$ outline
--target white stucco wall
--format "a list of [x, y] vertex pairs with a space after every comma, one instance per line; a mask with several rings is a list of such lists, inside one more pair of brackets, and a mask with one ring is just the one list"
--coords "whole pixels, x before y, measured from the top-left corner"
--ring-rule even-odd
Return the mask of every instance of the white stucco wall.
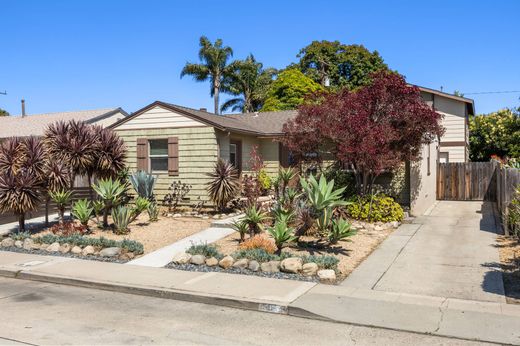
[[[428, 146], [428, 145], [423, 146], [421, 157], [419, 161], [410, 163], [410, 214], [414, 216], [421, 215], [436, 202], [437, 161], [438, 157], [438, 142], [435, 141]], [[430, 163], [430, 169], [428, 173], [428, 160]]]

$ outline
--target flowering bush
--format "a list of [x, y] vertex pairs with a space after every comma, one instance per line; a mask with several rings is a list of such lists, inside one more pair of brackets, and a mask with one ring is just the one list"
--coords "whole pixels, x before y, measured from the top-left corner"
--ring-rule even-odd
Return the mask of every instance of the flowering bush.
[[353, 203], [347, 206], [347, 214], [354, 219], [371, 222], [382, 222], [401, 221], [404, 217], [404, 212], [401, 206], [390, 197], [383, 195], [370, 195], [368, 196], [362, 197], [358, 200], [356, 199], [352, 199]]

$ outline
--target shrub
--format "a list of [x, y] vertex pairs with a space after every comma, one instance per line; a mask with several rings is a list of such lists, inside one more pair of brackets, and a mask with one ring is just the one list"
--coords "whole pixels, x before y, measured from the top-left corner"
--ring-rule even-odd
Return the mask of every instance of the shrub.
[[319, 256], [313, 255], [309, 255], [311, 256], [303, 256], [302, 258], [304, 263], [316, 263], [320, 269], [336, 269], [339, 262], [339, 259], [333, 256], [327, 255]]
[[265, 237], [260, 235], [257, 235], [244, 241], [239, 245], [239, 249], [245, 250], [252, 249], [262, 249], [266, 251], [266, 252], [270, 254], [274, 253], [277, 249], [277, 248], [273, 242], [273, 241]]
[[335, 183], [335, 187], [340, 188], [345, 188], [342, 194], [343, 198], [349, 198], [356, 194], [356, 186], [355, 177], [353, 173], [343, 169], [333, 166], [328, 169], [324, 172], [325, 178], [329, 181], [333, 179]]
[[239, 194], [239, 177], [237, 169], [229, 162], [219, 159], [216, 164], [213, 172], [207, 174], [211, 179], [207, 186], [207, 190], [212, 201], [219, 210], [223, 210], [231, 200], [232, 200]]
[[20, 240], [20, 241], [24, 241], [27, 238], [31, 238], [31, 233], [28, 231], [21, 231], [23, 232], [17, 231], [19, 232], [15, 232], [9, 235], [9, 237], [15, 241]]
[[347, 206], [347, 214], [354, 219], [372, 222], [381, 222], [402, 221], [404, 214], [402, 207], [391, 198], [384, 195], [368, 195], [357, 199], [352, 199], [352, 203]]
[[512, 234], [517, 235], [515, 236], [520, 236], [520, 185], [516, 188], [516, 192], [514, 197], [509, 206], [508, 222], [508, 226]]
[[73, 235], [76, 234], [82, 235], [88, 232], [88, 229], [83, 225], [78, 225], [73, 222], [65, 222], [60, 224], [60, 223], [53, 225], [50, 229], [51, 232], [56, 235], [67, 236]]
[[163, 200], [163, 204], [167, 207], [169, 212], [174, 212], [177, 208], [179, 204], [183, 201], [191, 190], [193, 186], [186, 183], [182, 183], [180, 180], [172, 182], [168, 189], [169, 191], [165, 196]]
[[75, 202], [72, 207], [71, 213], [75, 218], [79, 220], [82, 225], [86, 227], [88, 226], [88, 222], [94, 210], [92, 206], [91, 202], [86, 199], [82, 199]]
[[133, 252], [136, 254], [142, 254], [144, 251], [144, 246], [139, 242], [132, 240], [126, 240], [118, 241], [102, 237], [98, 238], [93, 238], [75, 234], [68, 236], [49, 234], [42, 236], [34, 237], [33, 239], [36, 243], [51, 244], [55, 242], [62, 244], [67, 243], [73, 246], [79, 246], [84, 247], [88, 245], [101, 248], [112, 247], [119, 247], [128, 251]]
[[348, 221], [340, 217], [339, 219], [332, 221], [332, 226], [329, 231], [328, 235], [329, 243], [334, 244], [341, 240], [356, 234], [356, 232]]
[[273, 260], [279, 260], [279, 256], [269, 253], [265, 249], [259, 248], [252, 249], [241, 249], [232, 254], [233, 259], [239, 259], [246, 258], [249, 260], [254, 260], [261, 263], [266, 262]]
[[216, 245], [212, 244], [203, 243], [199, 244], [193, 244], [186, 251], [186, 252], [192, 255], [202, 255], [206, 257], [214, 257], [218, 259], [224, 258], [223, 257], [223, 256], [219, 251]]
[[267, 173], [265, 169], [262, 168], [258, 173], [258, 178], [257, 176], [258, 183], [263, 193], [265, 194], [270, 190], [272, 186], [272, 182], [271, 179]]
[[268, 233], [273, 237], [274, 241], [279, 253], [280, 253], [284, 245], [294, 241], [298, 238], [294, 234], [294, 229], [289, 227], [285, 223], [281, 222], [276, 222], [274, 226], [268, 228]]
[[133, 211], [128, 208], [124, 206], [118, 206], [112, 209], [112, 217], [115, 228], [114, 232], [117, 234], [124, 234], [128, 233], [128, 226], [132, 220], [133, 216]]

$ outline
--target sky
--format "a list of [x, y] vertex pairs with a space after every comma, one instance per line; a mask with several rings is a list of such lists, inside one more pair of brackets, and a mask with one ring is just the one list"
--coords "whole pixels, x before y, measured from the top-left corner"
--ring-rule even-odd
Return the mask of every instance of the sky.
[[389, 66], [404, 75], [409, 83], [450, 92], [457, 90], [474, 99], [477, 113], [487, 113], [506, 107], [520, 107], [520, 93], [483, 94], [469, 95], [476, 92], [520, 91], [520, 26], [518, 20], [520, 0], [375, 1], [213, 1], [118, 1], [114, 0], [62, 1], [0, 0], [0, 92], [7, 91], [7, 95], [0, 95], [0, 107], [14, 115], [20, 113], [20, 99], [25, 98], [27, 114], [31, 114], [113, 107], [121, 107], [130, 113], [156, 100], [174, 103], [190, 107], [213, 109], [209, 91], [209, 83], [197, 83], [189, 77], [180, 78], [180, 71], [187, 62], [198, 62], [198, 41], [202, 34], [213, 40], [220, 38], [234, 50], [234, 58], [243, 60], [250, 52], [267, 67], [283, 68], [296, 60], [299, 50], [314, 40], [338, 40], [346, 44], [362, 44], [370, 50], [377, 50]]

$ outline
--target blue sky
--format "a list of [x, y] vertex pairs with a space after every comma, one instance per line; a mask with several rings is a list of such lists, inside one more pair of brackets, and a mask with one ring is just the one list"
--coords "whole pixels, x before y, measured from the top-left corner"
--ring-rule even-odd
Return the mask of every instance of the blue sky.
[[[518, 23], [520, 1], [464, 1], [261, 1], [96, 1], [1, 1], [0, 6], [1, 33], [0, 76], [0, 91], [7, 90], [7, 96], [0, 95], [0, 106], [13, 114], [20, 114], [20, 99], [25, 97], [28, 114], [120, 106], [130, 113], [157, 99], [197, 108], [202, 107], [212, 108], [208, 83], [195, 83], [188, 77], [180, 79], [180, 71], [187, 61], [197, 62], [198, 38], [204, 34], [211, 39], [221, 38], [235, 50], [234, 58], [243, 58], [251, 52], [266, 66], [281, 68], [294, 61], [299, 50], [313, 40], [337, 40], [349, 44], [362, 44], [371, 50], [378, 50], [390, 67], [405, 75], [410, 83], [452, 92], [458, 90], [465, 92], [520, 90], [520, 27]], [[467, 95], [475, 99], [477, 113], [490, 112], [506, 106], [520, 106], [520, 93], [510, 94]]]

